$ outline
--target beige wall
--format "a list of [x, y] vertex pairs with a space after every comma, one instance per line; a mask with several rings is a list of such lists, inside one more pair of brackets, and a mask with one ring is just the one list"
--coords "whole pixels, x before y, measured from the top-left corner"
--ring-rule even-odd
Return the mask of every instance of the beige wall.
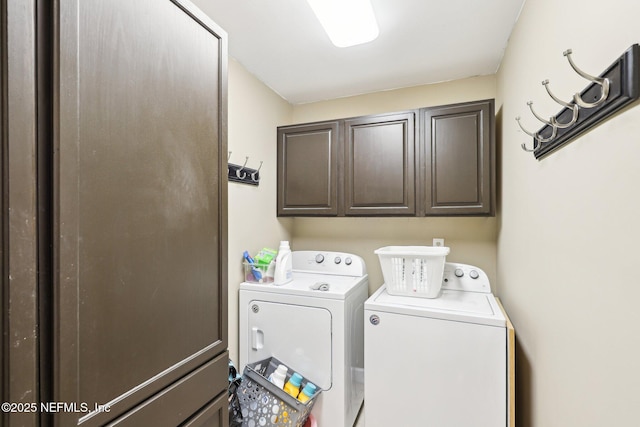
[[302, 123], [322, 120], [399, 111], [430, 106], [494, 98], [496, 94], [496, 77], [491, 75], [447, 82], [379, 92], [357, 96], [340, 98], [332, 100], [298, 105], [294, 106], [293, 123]]
[[246, 156], [249, 156], [248, 167], [257, 169], [263, 160], [259, 187], [229, 182], [228, 191], [228, 221], [229, 287], [229, 346], [231, 359], [238, 365], [238, 288], [243, 279], [241, 264], [243, 251], [247, 250], [253, 255], [265, 246], [277, 248], [280, 240], [290, 240], [291, 220], [280, 220], [276, 218], [276, 154], [275, 145], [277, 124], [291, 119], [292, 109], [290, 105], [250, 74], [236, 60], [229, 60], [228, 150], [232, 152], [230, 163], [243, 164]]
[[561, 52], [572, 47], [574, 61], [587, 72], [598, 75], [633, 44], [640, 41], [640, 3], [634, 0], [614, 0], [602, 3], [579, 0], [527, 0], [498, 74], [499, 109], [501, 104], [501, 153], [498, 255], [499, 292], [515, 326], [518, 343], [517, 375], [518, 387], [518, 427], [590, 427], [639, 425], [640, 389], [640, 279], [637, 272], [640, 236], [640, 201], [637, 196], [640, 179], [640, 110], [637, 105], [614, 117], [540, 162], [520, 149], [520, 144], [531, 140], [519, 130], [514, 118], [521, 114], [525, 126], [534, 129], [540, 126], [527, 110], [526, 101], [531, 100], [543, 116], [558, 112], [558, 106], [549, 100], [540, 82], [547, 77], [556, 95], [567, 100], [586, 86], [586, 81], [574, 74]]

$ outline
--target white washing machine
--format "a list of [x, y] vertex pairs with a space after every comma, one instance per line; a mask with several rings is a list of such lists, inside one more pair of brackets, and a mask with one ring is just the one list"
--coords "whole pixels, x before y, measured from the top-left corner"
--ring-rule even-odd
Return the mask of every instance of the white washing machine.
[[240, 285], [239, 295], [240, 367], [273, 356], [312, 381], [323, 390], [316, 402], [312, 411], [319, 427], [352, 427], [363, 402], [364, 390], [364, 352], [363, 335], [364, 303], [368, 295], [368, 278], [364, 261], [359, 256], [344, 253], [320, 251], [293, 251], [292, 255], [293, 271], [293, 281], [281, 286], [245, 282]]
[[432, 299], [389, 295], [384, 284], [365, 303], [365, 399], [364, 410], [366, 427], [387, 427], [392, 426], [415, 427], [431, 426], [444, 427], [507, 427], [512, 421], [513, 363], [513, 329], [499, 303], [491, 292], [488, 277], [480, 268], [462, 264], [446, 263], [442, 290], [439, 297]]

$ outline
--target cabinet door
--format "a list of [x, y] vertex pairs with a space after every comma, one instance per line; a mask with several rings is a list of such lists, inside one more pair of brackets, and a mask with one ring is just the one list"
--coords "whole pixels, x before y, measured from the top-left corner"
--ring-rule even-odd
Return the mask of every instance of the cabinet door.
[[279, 216], [295, 215], [304, 216], [334, 216], [338, 214], [338, 149], [340, 142], [340, 123], [336, 121], [283, 127], [278, 128], [277, 150], [278, 154], [278, 168], [277, 211]]
[[[204, 427], [228, 425], [228, 409], [228, 353], [226, 352], [171, 385], [117, 419], [104, 427], [174, 426]], [[219, 392], [218, 397], [211, 400], [211, 389]], [[224, 403], [224, 413], [225, 417], [221, 417], [220, 403]]]
[[344, 186], [345, 214], [366, 216], [375, 215], [415, 215], [415, 112], [408, 112], [396, 114], [372, 116], [345, 120], [345, 147]]
[[[90, 405], [88, 411], [63, 411], [53, 414], [55, 426], [103, 426], [190, 375], [189, 384], [205, 382], [210, 369], [197, 370], [218, 356], [227, 359], [226, 222], [226, 34], [186, 0], [60, 0], [56, 10], [57, 66], [55, 70], [57, 121], [54, 164], [54, 340], [53, 401]], [[203, 406], [226, 388], [225, 380], [196, 388], [189, 398], [159, 406], [155, 418], [180, 412], [186, 420], [196, 401]], [[106, 405], [110, 411], [94, 410], [94, 405]], [[136, 425], [159, 425], [141, 422]]]
[[423, 136], [421, 139], [424, 152], [424, 178], [420, 180], [424, 185], [423, 196], [426, 215], [494, 215], [495, 169], [494, 100], [488, 100], [442, 107], [426, 108], [421, 110]]

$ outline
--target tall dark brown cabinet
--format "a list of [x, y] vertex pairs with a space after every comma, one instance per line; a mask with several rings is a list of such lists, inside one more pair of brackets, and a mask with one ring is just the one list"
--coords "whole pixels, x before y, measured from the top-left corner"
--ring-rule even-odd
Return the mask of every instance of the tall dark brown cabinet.
[[[2, 59], [2, 165], [2, 401], [37, 405], [38, 410], [0, 414], [3, 426], [227, 426], [227, 199], [226, 162], [227, 47], [226, 33], [187, 0], [3, 0], [0, 52]], [[50, 401], [67, 405], [42, 409]]]

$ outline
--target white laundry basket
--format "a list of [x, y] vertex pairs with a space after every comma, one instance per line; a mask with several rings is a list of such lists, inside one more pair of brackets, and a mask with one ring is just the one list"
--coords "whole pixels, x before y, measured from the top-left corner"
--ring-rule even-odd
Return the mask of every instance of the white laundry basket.
[[395, 295], [429, 298], [434, 298], [438, 296], [442, 284], [445, 260], [450, 251], [449, 247], [415, 246], [386, 246], [375, 251], [379, 258], [388, 294]]

